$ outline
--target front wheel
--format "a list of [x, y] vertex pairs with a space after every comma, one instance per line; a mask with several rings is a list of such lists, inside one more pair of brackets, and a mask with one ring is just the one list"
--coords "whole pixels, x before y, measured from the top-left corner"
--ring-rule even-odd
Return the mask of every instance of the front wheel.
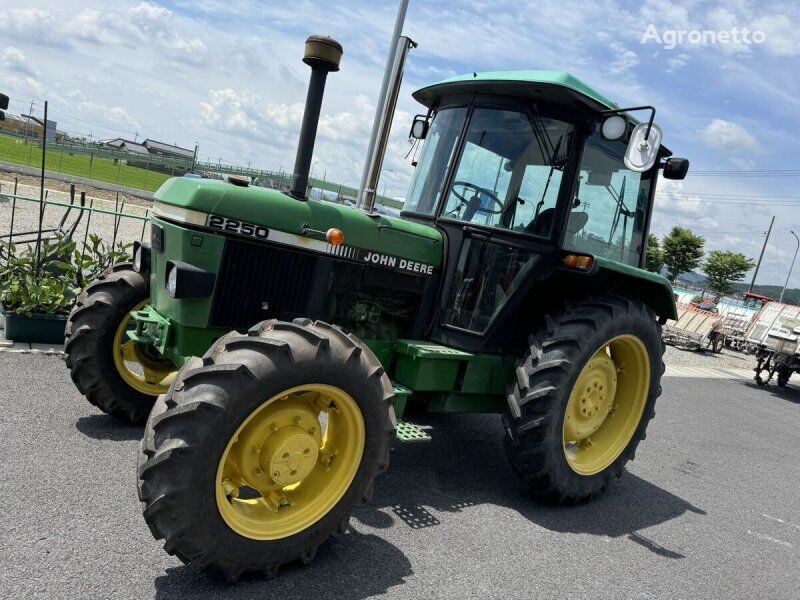
[[130, 263], [123, 263], [112, 267], [103, 273], [82, 292], [68, 318], [65, 330], [66, 363], [73, 381], [90, 403], [107, 413], [125, 422], [139, 424], [145, 421], [158, 395], [166, 392], [177, 370], [173, 364], [128, 339], [126, 333], [135, 326], [131, 313], [150, 304], [149, 280], [146, 276], [135, 271]]
[[271, 577], [281, 565], [296, 560], [311, 561], [318, 546], [333, 534], [344, 531], [353, 508], [370, 497], [374, 478], [388, 466], [390, 443], [395, 431], [392, 385], [377, 359], [362, 342], [325, 323], [300, 320], [290, 323], [268, 320], [243, 335], [233, 332], [218, 340], [202, 359], [190, 359], [167, 394], [155, 406], [146, 426], [139, 459], [139, 496], [144, 505], [144, 517], [156, 539], [165, 538], [165, 550], [188, 563], [222, 572], [230, 581], [247, 572], [261, 572]]
[[620, 296], [602, 296], [569, 306], [563, 312], [547, 319], [545, 327], [530, 338], [530, 350], [517, 365], [516, 378], [508, 394], [509, 411], [503, 416], [506, 432], [505, 445], [514, 468], [536, 496], [559, 503], [572, 504], [591, 499], [604, 491], [612, 479], [620, 476], [626, 463], [633, 458], [639, 442], [644, 439], [647, 424], [654, 415], [654, 403], [661, 392], [660, 381], [664, 368], [662, 357], [664, 348], [655, 314], [649, 307], [636, 300]]

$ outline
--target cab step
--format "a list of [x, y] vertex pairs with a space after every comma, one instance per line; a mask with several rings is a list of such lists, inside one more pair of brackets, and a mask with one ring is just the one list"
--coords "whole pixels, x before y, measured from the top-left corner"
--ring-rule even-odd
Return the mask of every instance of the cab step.
[[406, 443], [410, 443], [429, 442], [433, 438], [421, 427], [412, 423], [406, 422], [397, 422], [396, 437], [399, 441]]

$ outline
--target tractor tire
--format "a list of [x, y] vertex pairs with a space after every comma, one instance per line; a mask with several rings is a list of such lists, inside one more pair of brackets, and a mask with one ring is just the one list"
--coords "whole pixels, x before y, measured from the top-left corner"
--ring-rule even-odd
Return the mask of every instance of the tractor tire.
[[164, 549], [185, 563], [222, 573], [228, 581], [235, 581], [244, 573], [260, 573], [271, 578], [281, 566], [295, 561], [310, 562], [321, 543], [345, 532], [353, 508], [370, 501], [375, 477], [388, 467], [390, 446], [396, 429], [393, 386], [376, 357], [360, 340], [326, 323], [297, 319], [291, 323], [270, 320], [255, 326], [245, 336], [234, 331], [217, 340], [202, 359], [192, 358], [178, 374], [167, 394], [157, 402], [146, 426], [139, 459], [138, 486], [145, 520], [156, 539], [165, 539]]
[[545, 501], [570, 505], [590, 500], [604, 492], [612, 480], [621, 476], [625, 464], [634, 457], [637, 446], [645, 437], [646, 427], [655, 414], [654, 404], [661, 391], [660, 381], [664, 370], [661, 328], [652, 309], [640, 301], [623, 296], [606, 295], [567, 305], [561, 313], [547, 317], [544, 327], [529, 338], [530, 349], [517, 364], [515, 381], [509, 388], [508, 398], [509, 410], [504, 414], [505, 446], [513, 468], [527, 485], [534, 496]]
[[[119, 332], [130, 320], [130, 311], [149, 302], [150, 290], [147, 276], [134, 271], [130, 262], [113, 266], [103, 273], [80, 294], [68, 318], [65, 329], [65, 343], [66, 363], [73, 381], [89, 402], [104, 412], [126, 423], [141, 424], [145, 421], [158, 395], [166, 390], [166, 385], [146, 383], [144, 377], [130, 371], [122, 358]], [[155, 365], [166, 373], [175, 367], [163, 361], [141, 358], [149, 365]]]
[[723, 335], [719, 335], [712, 341], [711, 345], [713, 353], [717, 353], [717, 354], [721, 353], [725, 345], [725, 339]]

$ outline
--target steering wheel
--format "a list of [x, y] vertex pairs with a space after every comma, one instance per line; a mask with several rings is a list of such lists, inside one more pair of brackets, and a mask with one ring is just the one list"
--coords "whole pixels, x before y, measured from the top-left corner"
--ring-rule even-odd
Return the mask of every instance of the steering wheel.
[[487, 194], [499, 207], [499, 209], [494, 211], [481, 208], [481, 211], [487, 214], [499, 214], [503, 212], [504, 204], [495, 194], [487, 189], [472, 183], [463, 181], [457, 181], [452, 184], [451, 189], [452, 193], [455, 195], [459, 202], [469, 208], [472, 199], [467, 199], [456, 191], [456, 186], [463, 186], [471, 188], [477, 192]]

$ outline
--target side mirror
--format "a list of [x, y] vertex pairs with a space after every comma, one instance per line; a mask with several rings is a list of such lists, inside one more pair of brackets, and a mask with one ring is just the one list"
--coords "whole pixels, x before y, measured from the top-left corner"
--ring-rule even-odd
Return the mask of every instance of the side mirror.
[[425, 139], [427, 135], [429, 127], [429, 122], [427, 117], [423, 115], [416, 115], [413, 120], [409, 136], [414, 139], [421, 140]]
[[8, 95], [0, 94], [0, 110], [4, 110], [8, 109], [9, 103], [9, 99]]
[[676, 158], [668, 158], [663, 165], [663, 175], [665, 179], [676, 180], [683, 180], [686, 176], [688, 172], [690, 163], [688, 159], [674, 157]]
[[654, 123], [643, 122], [636, 126], [633, 130], [630, 137], [624, 159], [624, 164], [629, 170], [637, 172], [644, 172], [652, 168], [657, 159], [663, 137], [663, 133], [659, 126]]

